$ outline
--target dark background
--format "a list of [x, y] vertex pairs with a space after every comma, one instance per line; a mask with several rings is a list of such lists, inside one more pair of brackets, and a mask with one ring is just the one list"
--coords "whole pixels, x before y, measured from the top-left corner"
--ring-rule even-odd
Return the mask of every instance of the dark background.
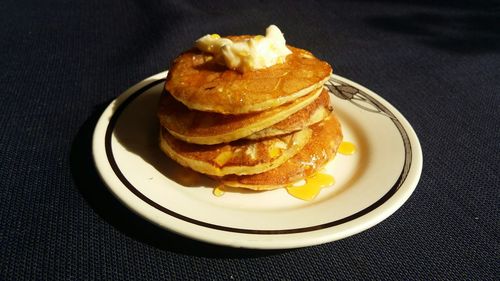
[[[194, 2], [176, 1], [66, 1], [60, 0], [34, 1], [2, 0], [0, 6], [0, 187], [0, 280], [125, 280], [196, 279], [200, 280], [383, 279], [425, 280], [448, 279], [499, 280], [499, 273], [500, 49], [500, 5], [498, 1], [249, 1]], [[284, 251], [240, 250], [209, 245], [178, 236], [158, 228], [136, 216], [117, 201], [99, 180], [92, 163], [90, 141], [93, 128], [101, 112], [110, 101], [136, 82], [167, 69], [172, 59], [205, 33], [234, 34], [262, 34], [267, 26], [274, 23], [281, 28], [289, 44], [308, 49], [333, 65], [334, 72], [370, 88], [394, 105], [411, 123], [420, 139], [424, 155], [422, 178], [410, 200], [391, 217], [365, 232], [343, 240], [318, 246]]]

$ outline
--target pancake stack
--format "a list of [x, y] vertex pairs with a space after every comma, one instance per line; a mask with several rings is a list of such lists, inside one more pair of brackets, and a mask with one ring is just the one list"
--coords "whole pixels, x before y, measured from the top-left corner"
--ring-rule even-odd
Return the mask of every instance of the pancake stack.
[[[287, 46], [292, 52], [284, 62], [267, 68], [239, 73], [215, 62], [212, 56], [197, 49], [192, 49], [183, 53], [174, 61], [168, 74], [164, 92], [160, 99], [158, 114], [161, 126], [160, 146], [164, 153], [180, 164], [216, 179], [226, 186], [246, 188], [257, 190], [267, 190], [287, 186], [314, 174], [333, 158], [342, 139], [341, 127], [332, 110], [328, 93], [323, 86], [331, 74], [331, 68], [329, 64], [316, 58], [308, 51], [293, 47]], [[232, 36], [228, 38], [234, 41], [243, 40], [250, 36]]]

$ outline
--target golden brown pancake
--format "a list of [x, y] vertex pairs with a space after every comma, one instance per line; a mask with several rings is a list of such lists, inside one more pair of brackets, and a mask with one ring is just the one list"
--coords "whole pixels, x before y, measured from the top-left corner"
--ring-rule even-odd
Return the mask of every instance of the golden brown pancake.
[[223, 184], [227, 186], [247, 188], [255, 190], [266, 190], [278, 188], [290, 185], [313, 174], [323, 167], [330, 160], [335, 156], [337, 149], [343, 138], [340, 124], [334, 114], [332, 113], [330, 117], [321, 122], [311, 126], [313, 132], [311, 139], [300, 152], [280, 166], [276, 168], [262, 173], [251, 175], [229, 175], [225, 176], [220, 179]]
[[[245, 137], [269, 127], [287, 118], [291, 115], [307, 107], [309, 111], [315, 110], [307, 105], [314, 104], [319, 107], [317, 100], [323, 90], [320, 88], [305, 96], [299, 98], [294, 101], [266, 111], [237, 115], [229, 115], [211, 112], [206, 112], [189, 109], [183, 104], [176, 100], [167, 92], [162, 95], [159, 108], [158, 115], [161, 125], [177, 138], [187, 142], [201, 144], [214, 144], [233, 141]], [[323, 104], [328, 104], [328, 99], [322, 98], [321, 100]], [[288, 131], [292, 132], [303, 128], [304, 126], [297, 129]], [[286, 127], [282, 125], [278, 128]], [[323, 95], [329, 95], [325, 92]], [[301, 115], [294, 119], [302, 117]]]
[[193, 144], [181, 141], [172, 136], [166, 129], [162, 128], [160, 138], [160, 147], [170, 158], [182, 165], [204, 174], [212, 175], [220, 177], [229, 174], [248, 174], [261, 173], [279, 166], [299, 152], [308, 142], [312, 134], [312, 130], [308, 128], [288, 135], [257, 140], [240, 140], [226, 144], [206, 145]]
[[[268, 68], [241, 73], [218, 64], [213, 60], [211, 55], [202, 52], [197, 49], [188, 50], [176, 58], [168, 74], [165, 89], [189, 108], [202, 111], [216, 112], [226, 114], [241, 114], [266, 110], [289, 102], [307, 94], [323, 85], [329, 77], [332, 71], [331, 67], [328, 63], [315, 58], [309, 51], [289, 46], [288, 47], [293, 53], [287, 56], [284, 64], [277, 64]], [[235, 41], [242, 40], [250, 36], [238, 36], [229, 38]]]
[[312, 103], [284, 120], [251, 135], [245, 138], [250, 139], [255, 139], [286, 134], [305, 128], [319, 122], [328, 117], [333, 109], [330, 105], [330, 101], [328, 91], [324, 89], [320, 96]]

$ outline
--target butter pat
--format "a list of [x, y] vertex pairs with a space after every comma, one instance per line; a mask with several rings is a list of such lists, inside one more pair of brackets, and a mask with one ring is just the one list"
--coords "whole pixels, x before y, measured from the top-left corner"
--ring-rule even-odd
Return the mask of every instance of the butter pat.
[[286, 42], [282, 33], [278, 27], [274, 25], [270, 25], [266, 30], [266, 36], [260, 35], [247, 39], [238, 42], [234, 42], [227, 38], [222, 38], [216, 34], [206, 35], [200, 38], [196, 42], [196, 47], [202, 51], [213, 55], [216, 62], [224, 65], [231, 69], [242, 72], [266, 68], [278, 64], [284, 63], [287, 55], [292, 53], [286, 46]]

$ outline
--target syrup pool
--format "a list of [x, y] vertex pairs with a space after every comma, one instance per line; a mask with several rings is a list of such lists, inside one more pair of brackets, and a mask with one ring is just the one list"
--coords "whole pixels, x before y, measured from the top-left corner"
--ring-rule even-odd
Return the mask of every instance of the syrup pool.
[[290, 186], [286, 188], [288, 193], [293, 196], [299, 199], [309, 201], [313, 199], [318, 195], [322, 188], [333, 185], [335, 181], [334, 177], [328, 174], [322, 173], [318, 173], [310, 177], [305, 180], [305, 184], [297, 186]]

